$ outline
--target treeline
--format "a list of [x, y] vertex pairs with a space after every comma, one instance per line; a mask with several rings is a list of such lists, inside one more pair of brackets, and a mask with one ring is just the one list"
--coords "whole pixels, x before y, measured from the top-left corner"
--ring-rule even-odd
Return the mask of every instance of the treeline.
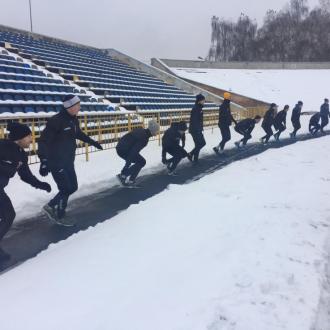
[[212, 28], [211, 45], [207, 59], [211, 61], [271, 61], [275, 62], [284, 61], [330, 61], [330, 0], [320, 0], [320, 4], [310, 11], [307, 0], [291, 0], [285, 8], [278, 12], [271, 10], [267, 12], [262, 26], [258, 27], [256, 21], [243, 14], [238, 18], [237, 22], [230, 21], [213, 16], [211, 24]]

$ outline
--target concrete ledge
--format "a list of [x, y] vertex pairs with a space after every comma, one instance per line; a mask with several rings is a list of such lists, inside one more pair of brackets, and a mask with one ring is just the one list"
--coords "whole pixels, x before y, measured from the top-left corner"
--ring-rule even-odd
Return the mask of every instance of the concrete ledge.
[[213, 62], [207, 61], [187, 60], [165, 59], [156, 59], [151, 59], [151, 63], [157, 67], [161, 63], [165, 64], [166, 66], [174, 68], [193, 68], [216, 69], [251, 69], [256, 70], [260, 69], [267, 70], [278, 70], [282, 69], [289, 70], [307, 70], [305, 69], [321, 70], [330, 69], [330, 62]]

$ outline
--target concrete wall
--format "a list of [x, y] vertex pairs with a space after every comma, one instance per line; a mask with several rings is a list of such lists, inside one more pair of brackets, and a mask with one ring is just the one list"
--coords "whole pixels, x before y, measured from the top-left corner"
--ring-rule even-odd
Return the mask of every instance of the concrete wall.
[[[140, 71], [147, 73], [156, 77], [161, 80], [173, 85], [180, 89], [184, 90], [189, 93], [193, 94], [197, 94], [201, 93], [205, 96], [208, 101], [218, 104], [222, 103], [223, 98], [199, 87], [187, 82], [184, 80], [176, 76], [165, 71], [144, 63], [137, 60], [127, 55], [113, 49], [108, 49], [108, 54], [112, 57], [131, 66]], [[238, 112], [246, 109], [238, 104], [232, 103], [232, 108]]]
[[152, 58], [151, 61], [152, 65], [159, 67], [162, 63], [169, 67], [178, 68], [188, 68], [221, 69], [252, 69], [256, 70], [261, 69], [265, 70], [278, 69], [294, 70], [311, 69], [315, 69], [319, 70], [330, 69], [330, 62], [281, 62], [277, 63], [273, 62], [211, 62], [207, 61], [187, 60], [160, 59], [159, 59]]

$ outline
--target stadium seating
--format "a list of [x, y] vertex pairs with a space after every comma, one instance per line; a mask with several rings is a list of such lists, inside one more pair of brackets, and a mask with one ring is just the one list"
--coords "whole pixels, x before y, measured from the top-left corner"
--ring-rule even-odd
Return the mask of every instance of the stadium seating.
[[[195, 97], [146, 73], [137, 70], [109, 56], [105, 51], [91, 47], [77, 46], [48, 38], [36, 37], [23, 33], [18, 33], [0, 29], [0, 46], [6, 47], [9, 52], [5, 51], [0, 54], [0, 113], [9, 112], [50, 112], [59, 110], [63, 96], [68, 93], [75, 93], [79, 95], [82, 101], [82, 111], [105, 111], [109, 106], [101, 101], [105, 99], [115, 103], [119, 103], [128, 109], [153, 110], [189, 109], [193, 106]], [[87, 94], [83, 95], [86, 90], [97, 95], [101, 102]], [[82, 89], [78, 90], [66, 81], [72, 81]], [[206, 108], [216, 108], [215, 104], [207, 103]], [[34, 65], [30, 65], [20, 58], [30, 60]], [[60, 79], [44, 72], [52, 73]]]

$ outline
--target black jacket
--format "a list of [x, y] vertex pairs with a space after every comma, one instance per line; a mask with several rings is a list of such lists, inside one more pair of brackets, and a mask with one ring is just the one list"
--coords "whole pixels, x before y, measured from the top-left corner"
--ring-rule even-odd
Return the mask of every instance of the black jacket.
[[138, 155], [141, 150], [145, 147], [146, 147], [148, 143], [151, 136], [150, 130], [148, 129], [141, 128], [138, 128], [134, 129], [130, 132], [124, 135], [119, 141], [116, 147], [117, 151], [122, 155], [126, 155], [128, 159], [126, 160], [133, 159], [137, 155]]
[[282, 125], [282, 123], [285, 127], [286, 126], [286, 122], [287, 112], [284, 110], [280, 110], [282, 111], [278, 112], [274, 120], [274, 124], [275, 126]]
[[273, 125], [274, 124], [275, 110], [274, 108], [270, 108], [265, 114], [263, 119], [262, 126], [263, 127], [269, 127]]
[[80, 140], [86, 143], [93, 145], [95, 141], [82, 132], [79, 126], [79, 122], [77, 116], [71, 116], [64, 108], [63, 110], [49, 119], [45, 128], [41, 135], [39, 142], [38, 155], [41, 160], [46, 159], [50, 167], [63, 167], [73, 164], [75, 159], [76, 143], [76, 139]]
[[292, 122], [296, 122], [300, 120], [301, 113], [302, 107], [300, 105], [296, 104], [296, 105], [292, 111], [291, 120]]
[[232, 122], [236, 122], [231, 113], [230, 102], [230, 100], [224, 100], [222, 104], [220, 105], [219, 110], [219, 115], [218, 126], [231, 126]]
[[309, 125], [315, 126], [318, 125], [321, 117], [321, 114], [318, 112], [314, 114], [310, 119]]
[[185, 134], [181, 135], [179, 131], [178, 123], [172, 123], [170, 127], [165, 132], [162, 139], [162, 145], [165, 149], [174, 145], [179, 145], [180, 143], [181, 140], [183, 148], [185, 145]]
[[203, 106], [199, 104], [196, 103], [192, 109], [191, 111], [189, 129], [189, 133], [195, 133], [202, 132], [203, 130]]
[[245, 133], [246, 134], [251, 134], [251, 133], [255, 127], [255, 120], [250, 118], [246, 118], [248, 119], [244, 119], [240, 121], [239, 121], [235, 127], [238, 130]]
[[0, 188], [4, 188], [7, 185], [9, 181], [17, 172], [22, 180], [27, 183], [36, 188], [40, 188], [43, 183], [40, 181], [32, 174], [28, 165], [28, 157], [25, 151], [16, 144], [16, 143], [9, 140], [0, 140]]
[[323, 104], [322, 105], [320, 111], [320, 113], [321, 117], [325, 118], [330, 117], [329, 104], [325, 103]]

